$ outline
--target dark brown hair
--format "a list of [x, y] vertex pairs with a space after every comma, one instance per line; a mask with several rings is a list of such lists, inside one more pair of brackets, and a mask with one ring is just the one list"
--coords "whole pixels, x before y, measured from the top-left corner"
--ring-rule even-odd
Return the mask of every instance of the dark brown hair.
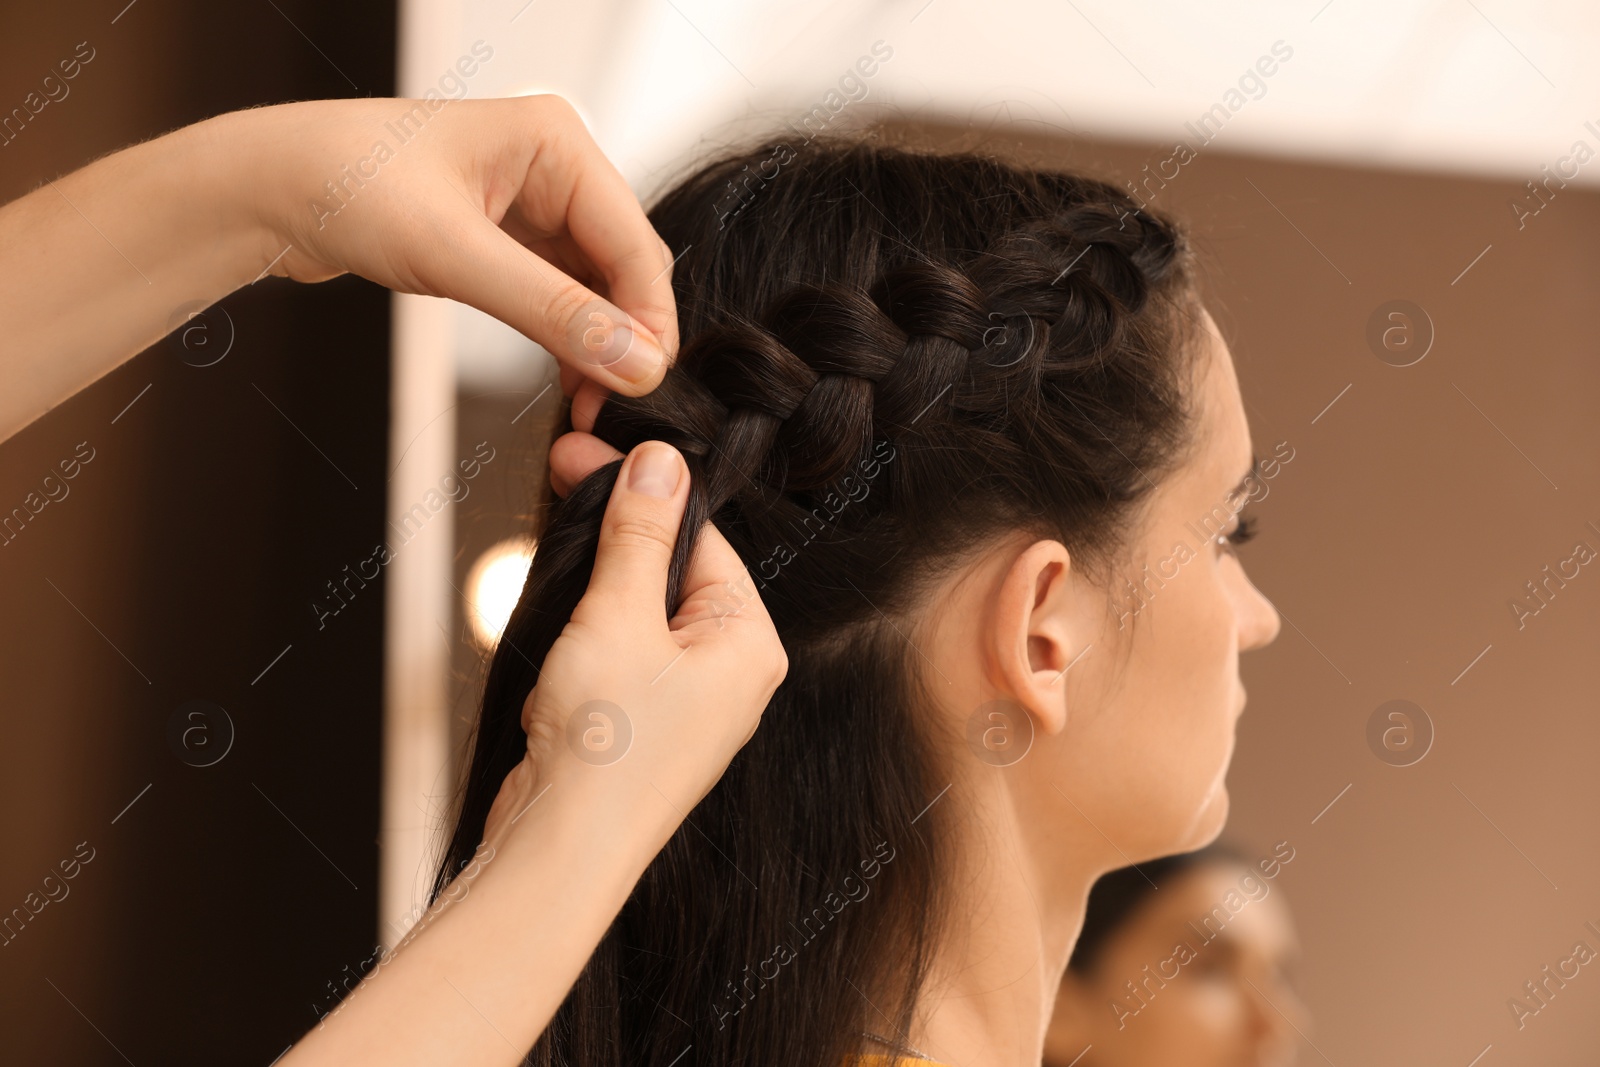
[[[919, 152], [873, 139], [826, 137], [799, 144], [768, 142], [709, 161], [665, 195], [648, 214], [679, 259], [673, 277], [683, 343], [675, 367], [649, 396], [608, 400], [593, 432], [624, 452], [645, 439], [667, 440], [687, 456], [693, 487], [669, 576], [669, 615], [702, 524], [714, 521], [743, 559], [784, 643], [790, 666], [755, 735], [645, 873], [532, 1053], [535, 1064], [835, 1066], [864, 1047], [860, 1030], [902, 1037], [909, 1029], [945, 917], [942, 887], [951, 863], [950, 806], [937, 803], [947, 785], [920, 682], [927, 668], [910, 642], [919, 596], [959, 558], [1017, 530], [1060, 540], [1085, 564], [1109, 564], [1137, 520], [1136, 505], [1184, 453], [1191, 434], [1187, 348], [1197, 320], [1187, 247], [1176, 228], [1108, 183], [962, 153]], [[518, 714], [547, 652], [587, 586], [601, 517], [620, 464], [607, 464], [546, 510], [531, 575], [492, 661], [459, 816], [434, 892], [471, 858], [500, 783], [526, 751]]]

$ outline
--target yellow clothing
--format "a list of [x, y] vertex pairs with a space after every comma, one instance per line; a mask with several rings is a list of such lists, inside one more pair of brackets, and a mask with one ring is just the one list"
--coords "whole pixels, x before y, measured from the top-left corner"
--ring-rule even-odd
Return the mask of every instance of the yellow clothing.
[[[880, 1067], [889, 1063], [891, 1057], [887, 1054], [871, 1053], [858, 1056], [853, 1067]], [[926, 1064], [936, 1067], [946, 1067], [948, 1066], [933, 1060], [922, 1059], [908, 1054], [903, 1054], [900, 1063]]]

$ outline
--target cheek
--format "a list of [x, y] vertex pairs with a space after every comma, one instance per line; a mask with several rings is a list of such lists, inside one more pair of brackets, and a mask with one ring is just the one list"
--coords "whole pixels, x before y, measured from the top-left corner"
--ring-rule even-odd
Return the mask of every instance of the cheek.
[[1238, 694], [1236, 686], [1237, 650], [1233, 612], [1213, 560], [1201, 557], [1189, 564], [1181, 578], [1162, 591], [1163, 598], [1152, 602], [1133, 639], [1127, 677], [1130, 689], [1136, 689], [1144, 726], [1144, 755], [1161, 777], [1152, 787], [1162, 792], [1174, 818], [1189, 831], [1195, 831], [1192, 821], [1206, 808], [1221, 804], [1219, 787], [1232, 753]]
[[[1236, 1067], [1241, 1061], [1240, 1029], [1242, 1017], [1237, 1000], [1197, 976], [1186, 973], [1157, 991], [1143, 1010], [1125, 1019], [1126, 1025], [1119, 1031], [1114, 1022], [1105, 1025], [1097, 1035], [1107, 1063], [1140, 1065], [1181, 1064], [1185, 1067]], [[1130, 1000], [1126, 989], [1108, 988], [1102, 1002]], [[1130, 968], [1128, 973], [1137, 978], [1139, 971]], [[1107, 1019], [1116, 1017], [1107, 1007]]]
[[1163, 590], [1163, 600], [1153, 601], [1139, 631], [1133, 634], [1130, 670], [1138, 670], [1148, 687], [1150, 699], [1158, 700], [1168, 708], [1169, 729], [1192, 742], [1230, 738], [1236, 702], [1237, 640], [1233, 607], [1219, 571], [1218, 561], [1202, 557], [1188, 564], [1180, 578]]
[[1192, 669], [1198, 670], [1213, 686], [1221, 682], [1231, 689], [1237, 666], [1238, 627], [1233, 596], [1228, 585], [1225, 570], [1234, 565], [1230, 561], [1202, 558], [1191, 565], [1187, 586], [1174, 605], [1183, 615], [1182, 620], [1175, 620], [1175, 627], [1181, 627], [1187, 635], [1188, 660]]
[[1152, 1003], [1152, 1009], [1166, 1009], [1164, 1015], [1151, 1018], [1151, 1022], [1159, 1022], [1165, 1031], [1185, 1041], [1183, 1052], [1172, 1061], [1193, 1065], [1236, 1064], [1244, 1016], [1238, 995], [1225, 984], [1207, 980], [1198, 975], [1185, 975], [1162, 992], [1173, 994], [1164, 1005], [1158, 999]]
[[1062, 746], [1062, 774], [1082, 784], [1074, 798], [1111, 839], [1138, 861], [1198, 846], [1214, 837], [1227, 813], [1227, 794], [1220, 788], [1232, 751], [1237, 691], [1235, 687], [1236, 640], [1232, 609], [1219, 580], [1217, 560], [1199, 555], [1152, 596], [1126, 631], [1119, 631], [1114, 617], [1103, 632], [1106, 656], [1068, 688], [1068, 743]]

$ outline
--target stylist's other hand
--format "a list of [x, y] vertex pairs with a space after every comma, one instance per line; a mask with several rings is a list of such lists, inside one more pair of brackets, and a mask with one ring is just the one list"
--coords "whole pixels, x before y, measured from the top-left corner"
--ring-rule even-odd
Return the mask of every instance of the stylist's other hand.
[[623, 462], [602, 523], [596, 559], [588, 589], [544, 661], [537, 684], [525, 702], [522, 721], [528, 740], [527, 755], [507, 778], [488, 815], [484, 837], [493, 845], [548, 784], [595, 789], [631, 818], [654, 809], [668, 834], [714, 785], [738, 750], [752, 737], [768, 701], [787, 672], [787, 659], [774, 627], [741, 560], [713, 524], [702, 529], [677, 613], [669, 620], [665, 608], [668, 567], [689, 493], [689, 472], [676, 448], [651, 440], [636, 446]]
[[399, 291], [449, 298], [475, 307], [509, 324], [550, 351], [562, 365], [562, 388], [571, 396], [587, 378], [590, 392], [641, 395], [657, 386], [678, 345], [669, 253], [622, 176], [602, 153], [570, 103], [549, 94], [503, 99], [430, 101], [387, 99], [308, 101], [223, 115], [217, 151], [246, 153], [257, 208], [284, 253], [271, 272], [309, 283], [351, 272]]

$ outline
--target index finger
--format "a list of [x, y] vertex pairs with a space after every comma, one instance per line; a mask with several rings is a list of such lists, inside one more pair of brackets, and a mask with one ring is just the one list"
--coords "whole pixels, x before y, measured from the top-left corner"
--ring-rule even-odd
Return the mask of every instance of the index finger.
[[574, 108], [562, 100], [567, 119], [554, 129], [540, 131], [560, 138], [563, 150], [541, 154], [533, 169], [544, 169], [538, 182], [529, 182], [517, 193], [517, 207], [534, 226], [553, 232], [564, 227], [575, 244], [606, 281], [610, 301], [650, 330], [659, 341], [669, 363], [675, 358], [679, 340], [676, 306], [671, 283], [673, 257], [651, 224], [629, 184], [596, 143]]

